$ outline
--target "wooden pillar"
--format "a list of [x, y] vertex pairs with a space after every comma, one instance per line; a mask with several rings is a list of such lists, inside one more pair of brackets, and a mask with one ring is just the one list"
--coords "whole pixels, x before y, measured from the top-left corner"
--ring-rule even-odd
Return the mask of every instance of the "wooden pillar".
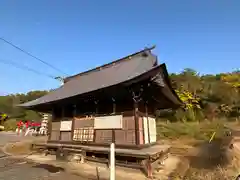
[[[116, 103], [114, 98], [112, 98], [113, 106], [113, 114], [116, 114]], [[112, 143], [115, 143], [115, 131], [113, 128], [112, 133]]]
[[[61, 109], [61, 116], [60, 123], [60, 127], [61, 129], [61, 121], [63, 120], [65, 112], [64, 111], [64, 106], [62, 106]], [[61, 140], [61, 131], [59, 128], [59, 140]]]
[[61, 121], [63, 117], [64, 119], [65, 111], [64, 113], [65, 110], [63, 105], [61, 108]]
[[[98, 101], [97, 100], [93, 103], [95, 103], [95, 106], [96, 114], [98, 114]], [[94, 128], [93, 141], [94, 142], [96, 142], [96, 130]]]
[[71, 134], [71, 140], [73, 140], [75, 126], [75, 122], [74, 117], [76, 117], [77, 113], [77, 105], [73, 105], [73, 116], [72, 121]]
[[52, 130], [52, 123], [55, 118], [54, 109], [52, 109], [51, 112], [52, 116], [50, 122], [48, 119], [48, 123], [47, 127], [48, 129], [47, 128], [48, 134], [48, 141], [51, 140]]
[[98, 114], [98, 101], [96, 101], [98, 100], [94, 101], [96, 110], [96, 114]]
[[139, 139], [140, 141], [139, 136], [139, 121], [138, 106], [138, 102], [134, 101], [134, 109], [135, 123], [135, 133], [136, 145], [139, 145], [140, 144]]
[[77, 114], [77, 105], [73, 105], [73, 116], [75, 117]]
[[148, 111], [148, 103], [146, 100], [145, 105], [145, 115], [147, 119], [147, 125], [148, 137], [148, 141], [150, 145], [150, 133], [149, 124]]
[[117, 113], [116, 112], [116, 103], [114, 98], [112, 98], [113, 106], [113, 114]]
[[59, 122], [60, 124], [59, 135], [58, 139], [60, 142], [61, 138], [61, 122], [64, 116], [64, 107], [62, 105], [61, 110], [61, 118]]
[[139, 103], [142, 99], [141, 98], [141, 90], [139, 94], [140, 95], [136, 95], [134, 91], [132, 91], [132, 95], [134, 104], [134, 111], [135, 127], [135, 135], [136, 145], [139, 145], [140, 144], [140, 140], [139, 125], [139, 110], [138, 105], [139, 107]]
[[[110, 165], [110, 180], [115, 180], [115, 129], [112, 129], [112, 141], [110, 145], [110, 159], [109, 157], [110, 161], [109, 163]], [[116, 112], [116, 105], [115, 100], [116, 99], [112, 98], [113, 108], [113, 114], [117, 113]]]

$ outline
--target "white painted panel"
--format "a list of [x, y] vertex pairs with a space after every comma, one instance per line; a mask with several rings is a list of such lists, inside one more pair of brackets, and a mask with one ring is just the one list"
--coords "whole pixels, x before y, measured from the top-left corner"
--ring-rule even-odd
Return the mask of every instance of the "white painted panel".
[[94, 124], [94, 129], [122, 129], [122, 115], [116, 115], [114, 116], [109, 116], [95, 117]]
[[60, 127], [60, 131], [71, 131], [72, 127], [72, 121], [61, 121]]
[[149, 121], [149, 125], [150, 139], [150, 143], [152, 143], [156, 142], [157, 138], [156, 126], [156, 122], [155, 118], [148, 117]]
[[148, 121], [147, 117], [143, 117], [144, 132], [144, 143], [147, 144], [149, 143], [148, 129], [148, 122], [146, 121]]

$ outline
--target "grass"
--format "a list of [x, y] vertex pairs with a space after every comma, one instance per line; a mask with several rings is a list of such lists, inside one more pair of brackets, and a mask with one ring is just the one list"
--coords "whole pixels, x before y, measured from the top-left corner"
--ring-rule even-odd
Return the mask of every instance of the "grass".
[[4, 126], [4, 130], [7, 131], [15, 131], [17, 127], [17, 123], [16, 119], [10, 119], [6, 121], [5, 121], [3, 125]]
[[187, 174], [186, 175], [183, 179], [186, 180], [235, 180], [239, 173], [238, 172], [236, 168], [234, 167], [228, 166], [230, 167], [224, 168], [219, 166], [219, 167], [216, 168], [210, 171], [203, 170], [199, 171], [198, 169], [191, 168], [189, 169]]
[[202, 140], [206, 141], [209, 140], [214, 132], [216, 133], [215, 137], [221, 137], [225, 135], [229, 130], [224, 124], [223, 122], [205, 122], [201, 123], [197, 122], [186, 123], [188, 122], [182, 123], [184, 122], [168, 123], [163, 123], [159, 122], [161, 123], [157, 123], [157, 130], [158, 138], [161, 139], [175, 139], [184, 138], [184, 137], [193, 139], [198, 140]]
[[[221, 156], [228, 156], [228, 163], [224, 165], [220, 163], [216, 166], [212, 168], [198, 168], [191, 166], [190, 167], [188, 171], [185, 175], [185, 180], [235, 180], [238, 175], [239, 175], [240, 171], [239, 172], [240, 164], [240, 158], [239, 153], [238, 153], [233, 149], [234, 150], [229, 150], [228, 148], [227, 152], [224, 153], [226, 154], [220, 154], [222, 155], [218, 158], [225, 158]], [[202, 159], [202, 161], [209, 162], [208, 157], [201, 157]]]

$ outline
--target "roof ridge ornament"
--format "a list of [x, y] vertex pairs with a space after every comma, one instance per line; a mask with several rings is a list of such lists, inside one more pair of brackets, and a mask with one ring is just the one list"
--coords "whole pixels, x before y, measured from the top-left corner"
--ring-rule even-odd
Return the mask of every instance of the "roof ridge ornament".
[[155, 48], [157, 46], [153, 45], [155, 46], [149, 47], [151, 48], [145, 47], [142, 53], [143, 58], [144, 57], [147, 57], [151, 51], [151, 50]]

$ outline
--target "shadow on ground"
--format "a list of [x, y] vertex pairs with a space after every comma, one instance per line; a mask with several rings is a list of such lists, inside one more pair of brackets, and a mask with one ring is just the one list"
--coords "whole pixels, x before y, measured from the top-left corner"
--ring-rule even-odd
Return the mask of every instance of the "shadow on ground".
[[206, 142], [204, 142], [198, 146], [198, 152], [196, 156], [191, 156], [185, 157], [189, 160], [190, 166], [190, 167], [198, 169], [207, 169], [212, 170], [210, 169], [216, 168], [220, 166], [223, 167], [227, 165], [231, 162], [232, 158], [232, 154], [230, 153], [232, 138], [231, 136], [227, 136], [227, 137], [216, 139], [211, 142], [212, 143]]
[[[77, 176], [82, 179], [83, 178], [87, 180], [105, 180], [107, 179], [100, 178], [98, 174], [98, 172], [97, 172], [97, 176], [95, 177], [94, 175], [90, 175], [86, 174], [87, 175], [77, 173], [76, 171], [68, 171], [61, 167], [56, 166], [48, 164], [37, 164], [39, 165], [35, 165], [31, 167], [36, 168], [44, 169], [51, 173], [67, 172], [73, 175]], [[97, 169], [95, 170], [97, 171]]]
[[37, 168], [44, 169], [51, 173], [56, 173], [65, 171], [65, 169], [64, 168], [51, 165], [47, 164], [40, 164], [33, 166], [33, 168]]

